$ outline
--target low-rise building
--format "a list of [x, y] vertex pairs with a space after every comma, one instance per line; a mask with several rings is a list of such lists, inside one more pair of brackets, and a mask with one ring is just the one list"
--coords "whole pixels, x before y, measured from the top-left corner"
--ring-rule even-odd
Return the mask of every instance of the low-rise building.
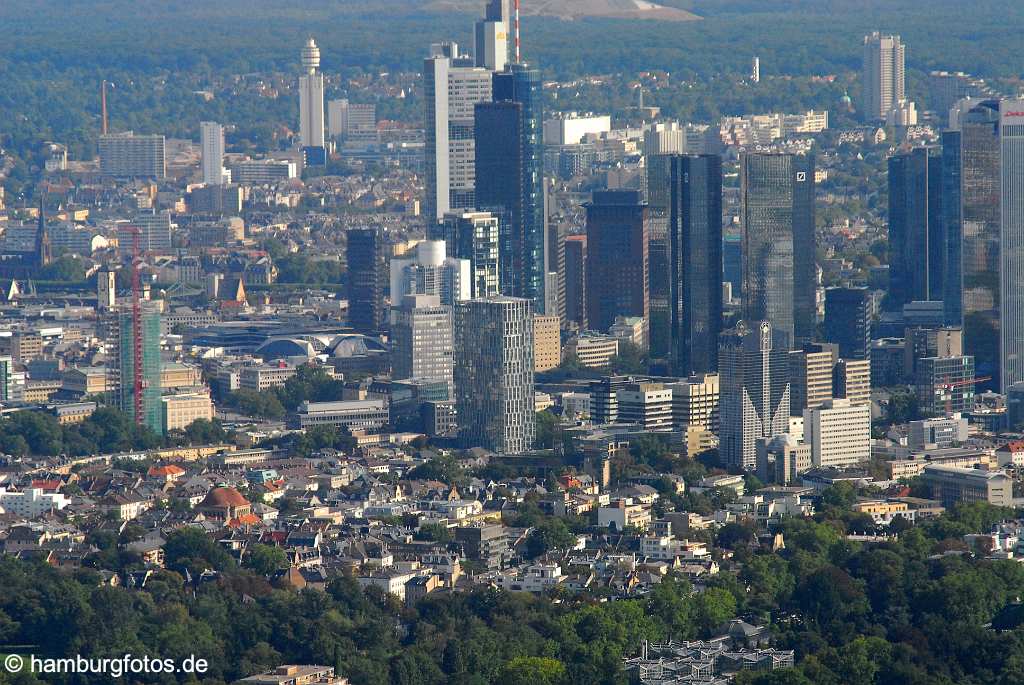
[[298, 427], [303, 428], [320, 425], [345, 426], [352, 429], [379, 430], [389, 423], [389, 408], [386, 400], [374, 399], [372, 400], [351, 400], [331, 402], [304, 402], [299, 408], [296, 416]]
[[1004, 471], [988, 471], [976, 468], [963, 468], [948, 466], [929, 465], [924, 468], [923, 477], [925, 484], [931, 488], [933, 497], [941, 502], [943, 506], [948, 508], [957, 503], [984, 502], [995, 505], [1009, 507], [1013, 506], [1012, 480]]
[[629, 497], [612, 501], [607, 505], [598, 508], [598, 526], [604, 528], [611, 528], [620, 532], [629, 527], [645, 530], [650, 526], [652, 519], [650, 506], [635, 502]]

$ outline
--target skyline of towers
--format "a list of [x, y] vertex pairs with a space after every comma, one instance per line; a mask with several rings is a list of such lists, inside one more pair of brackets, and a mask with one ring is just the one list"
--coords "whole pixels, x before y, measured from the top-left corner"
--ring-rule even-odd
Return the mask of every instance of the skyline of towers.
[[862, 76], [863, 97], [862, 116], [865, 122], [885, 121], [890, 110], [900, 101], [905, 99], [905, 48], [899, 35], [883, 35], [876, 31], [864, 37]]
[[620, 190], [594, 191], [592, 201], [586, 205], [587, 269], [587, 320], [592, 329], [604, 332], [612, 326], [618, 316], [643, 317], [648, 324], [649, 316], [648, 233], [649, 229], [648, 209], [640, 191]]
[[303, 72], [299, 79], [300, 109], [300, 144], [304, 149], [313, 148], [324, 149], [325, 143], [324, 118], [324, 75], [319, 71], [320, 61], [320, 51], [314, 39], [309, 36], [301, 52], [301, 61]]
[[685, 376], [716, 371], [718, 367], [718, 337], [722, 329], [722, 289], [723, 278], [722, 245], [722, 182], [721, 159], [718, 155], [673, 155], [670, 159], [670, 216], [669, 220], [671, 351], [674, 373]]
[[750, 321], [771, 321], [774, 329], [787, 336], [791, 346], [814, 339], [816, 314], [814, 183], [814, 155], [762, 153], [745, 153], [740, 161], [742, 253], [743, 257], [743, 319]]
[[458, 418], [460, 443], [469, 446], [480, 446], [498, 453], [524, 453], [533, 447], [536, 428], [534, 385], [534, 352], [532, 303], [528, 299], [500, 296], [460, 302], [455, 308], [455, 365], [456, 411]]

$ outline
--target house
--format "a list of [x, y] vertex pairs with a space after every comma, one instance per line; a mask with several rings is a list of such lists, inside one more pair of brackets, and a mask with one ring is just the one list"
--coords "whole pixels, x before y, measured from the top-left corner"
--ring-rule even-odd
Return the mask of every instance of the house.
[[235, 681], [234, 685], [347, 685], [349, 680], [335, 674], [333, 667], [314, 665], [282, 665], [273, 670], [251, 676]]
[[650, 507], [644, 504], [636, 503], [631, 499], [616, 499], [606, 506], [598, 507], [598, 527], [612, 528], [619, 533], [629, 527], [633, 527], [645, 530], [649, 527], [652, 519]]

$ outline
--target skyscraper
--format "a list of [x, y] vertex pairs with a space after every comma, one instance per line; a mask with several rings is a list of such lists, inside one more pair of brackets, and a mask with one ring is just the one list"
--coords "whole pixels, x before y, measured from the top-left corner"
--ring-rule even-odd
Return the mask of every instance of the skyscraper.
[[348, 274], [348, 324], [360, 332], [371, 333], [379, 331], [385, 323], [384, 292], [388, 277], [385, 259], [385, 239], [381, 228], [350, 229], [347, 233], [347, 249], [346, 253]]
[[223, 168], [224, 148], [224, 127], [215, 122], [205, 121], [200, 124], [201, 134], [202, 176], [204, 185], [221, 185], [226, 182], [225, 176], [228, 172]]
[[961, 214], [962, 210], [961, 165], [961, 132], [957, 130], [942, 131], [942, 174], [943, 220], [945, 245], [944, 268], [944, 280], [942, 292], [944, 307], [944, 317], [946, 325], [963, 326], [962, 237]]
[[418, 243], [412, 254], [390, 259], [390, 294], [392, 302], [398, 305], [406, 295], [437, 295], [440, 299], [440, 303], [449, 306], [458, 301], [472, 298], [470, 261], [447, 256], [445, 242], [440, 240], [426, 240]]
[[718, 339], [721, 331], [723, 270], [722, 253], [722, 186], [721, 159], [716, 155], [685, 156], [680, 155], [671, 157], [670, 221], [669, 226], [670, 254], [670, 285], [672, 356], [675, 374], [687, 376], [718, 371]]
[[[1000, 104], [998, 100], [986, 100], [970, 108], [959, 120], [959, 165], [953, 169], [960, 172], [959, 213], [961, 306], [963, 319], [965, 354], [975, 357], [977, 374], [995, 379], [1000, 378], [999, 366], [1000, 286], [1001, 197]], [[960, 322], [946, 322], [955, 325]]]
[[[161, 398], [161, 359], [160, 346], [161, 316], [156, 303], [142, 302], [136, 313], [131, 304], [122, 306], [117, 311], [117, 340], [114, 346], [117, 358], [117, 394], [118, 406], [134, 422], [147, 426], [158, 434], [163, 432], [163, 408]], [[135, 387], [135, 368], [141, 368], [141, 387]]]
[[494, 71], [502, 71], [510, 60], [510, 54], [512, 27], [511, 4], [510, 0], [488, 0], [485, 9], [485, 17], [475, 23], [474, 46], [475, 65]]
[[443, 382], [448, 385], [450, 399], [453, 391], [453, 324], [451, 307], [441, 305], [437, 295], [405, 295], [396, 311], [396, 316], [392, 331], [394, 341], [393, 368], [392, 377], [397, 380], [410, 378]]
[[479, 210], [499, 211], [501, 218], [502, 293], [533, 300], [536, 312], [544, 314], [546, 277], [545, 250], [546, 222], [542, 147], [543, 95], [540, 71], [523, 64], [512, 64], [505, 72], [494, 73], [493, 102], [477, 104], [475, 118], [476, 160], [476, 205]]
[[593, 192], [593, 201], [586, 205], [587, 255], [587, 317], [590, 327], [599, 331], [607, 331], [619, 316], [649, 318], [648, 245], [648, 222], [647, 209], [639, 191], [611, 190]]
[[472, 298], [489, 297], [500, 293], [500, 264], [499, 260], [500, 230], [498, 217], [488, 212], [449, 212], [444, 215], [441, 231], [449, 255], [469, 262], [470, 288]]
[[816, 316], [814, 189], [814, 158], [810, 155], [747, 153], [742, 156], [740, 164], [744, 318], [749, 321], [771, 321], [773, 329], [787, 336], [790, 345], [813, 340]]
[[456, 406], [461, 444], [468, 447], [479, 446], [500, 453], [522, 453], [532, 448], [535, 435], [534, 388], [534, 349], [532, 304], [528, 299], [498, 296], [459, 303], [455, 309], [455, 370]]
[[943, 193], [942, 156], [936, 148], [919, 147], [909, 152], [892, 156], [888, 162], [890, 275], [890, 293], [894, 305], [899, 307], [910, 302], [928, 300], [941, 301], [943, 296], [945, 262], [946, 258], [945, 217], [943, 210]]
[[300, 142], [303, 148], [315, 148], [323, 150], [325, 143], [324, 118], [324, 85], [323, 74], [319, 71], [320, 59], [320, 52], [314, 39], [310, 37], [302, 49], [301, 58], [303, 73], [299, 80], [300, 106]]
[[474, 67], [469, 59], [459, 57], [457, 44], [433, 45], [431, 56], [424, 61], [424, 97], [426, 106], [425, 157], [426, 192], [424, 212], [428, 222], [438, 222], [450, 210], [478, 207], [475, 198], [475, 170], [474, 107], [476, 103], [491, 101], [492, 94], [492, 72], [484, 68]]
[[882, 35], [877, 31], [864, 38], [862, 83], [863, 87], [863, 120], [869, 122], [884, 121], [888, 113], [898, 101], [905, 99], [905, 77], [904, 73], [905, 49], [898, 35]]
[[785, 333], [774, 329], [771, 323], [764, 321], [754, 323], [755, 328], [749, 328], [743, 321], [734, 329], [723, 333], [720, 340], [720, 454], [723, 461], [729, 467], [752, 469], [756, 466], [756, 441], [789, 432], [790, 400], [788, 337]]
[[578, 328], [584, 330], [588, 328], [586, 309], [587, 235], [571, 235], [565, 239], [565, 269], [564, 273], [566, 321], [575, 323]]
[[844, 287], [842, 288], [828, 288], [825, 293], [824, 337], [826, 341], [838, 345], [840, 358], [853, 360], [869, 360], [871, 337], [870, 325], [871, 319], [871, 303], [869, 289], [862, 287]]
[[1012, 384], [1024, 381], [1024, 291], [1024, 99], [1002, 100], [1000, 104], [1001, 191], [1000, 204], [1001, 217], [1000, 254], [1000, 301], [1001, 305], [1000, 346], [1000, 388], [1005, 392]]

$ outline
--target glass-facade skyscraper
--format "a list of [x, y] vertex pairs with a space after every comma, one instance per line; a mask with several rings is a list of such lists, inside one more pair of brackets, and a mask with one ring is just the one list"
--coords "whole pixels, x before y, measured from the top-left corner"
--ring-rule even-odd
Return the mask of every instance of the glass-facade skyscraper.
[[[146, 426], [160, 435], [164, 430], [161, 392], [161, 371], [162, 367], [160, 347], [161, 331], [161, 319], [160, 312], [155, 303], [143, 302], [140, 307], [137, 320], [132, 305], [124, 305], [117, 311], [117, 371], [118, 377], [117, 388], [118, 406], [132, 421]], [[140, 362], [142, 386], [140, 392], [140, 399], [137, 405], [135, 383], [136, 355]], [[136, 354], [135, 345], [136, 335], [139, 341], [140, 348]], [[141, 419], [137, 419], [137, 406], [141, 409]]]
[[1000, 338], [1000, 388], [1004, 393], [1013, 384], [1024, 380], [1024, 99], [1002, 100], [1000, 104], [1000, 148], [1001, 190], [1000, 205], [1001, 227], [1000, 287], [1001, 315]]
[[348, 302], [349, 308], [348, 318], [350, 326], [360, 332], [371, 333], [378, 331], [383, 327], [386, 316], [384, 301], [385, 288], [388, 280], [388, 272], [385, 255], [385, 238], [381, 229], [374, 227], [348, 230], [347, 235]]
[[742, 156], [740, 165], [743, 272], [743, 318], [749, 321], [771, 321], [774, 329], [788, 337], [790, 345], [811, 341], [814, 337], [816, 318], [814, 191], [814, 159], [812, 155], [748, 153]]
[[937, 149], [921, 147], [889, 158], [888, 165], [889, 207], [890, 292], [894, 304], [898, 307], [913, 301], [942, 301], [946, 252], [943, 193], [942, 157]]
[[722, 254], [722, 183], [721, 158], [716, 155], [672, 155], [670, 163], [670, 216], [669, 220], [671, 339], [673, 369], [676, 374], [685, 376], [718, 371], [718, 338], [721, 331], [723, 267]]
[[501, 229], [501, 286], [503, 294], [532, 300], [537, 313], [545, 313], [545, 212], [542, 133], [543, 113], [541, 72], [524, 64], [512, 64], [505, 71], [495, 73], [493, 80], [493, 103], [477, 103], [475, 114], [476, 161], [475, 168], [477, 210], [498, 212]]
[[649, 321], [648, 209], [640, 191], [610, 190], [593, 192], [593, 202], [586, 204], [587, 266], [586, 274], [587, 316], [589, 325], [593, 330], [608, 331], [618, 316], [639, 317]]

